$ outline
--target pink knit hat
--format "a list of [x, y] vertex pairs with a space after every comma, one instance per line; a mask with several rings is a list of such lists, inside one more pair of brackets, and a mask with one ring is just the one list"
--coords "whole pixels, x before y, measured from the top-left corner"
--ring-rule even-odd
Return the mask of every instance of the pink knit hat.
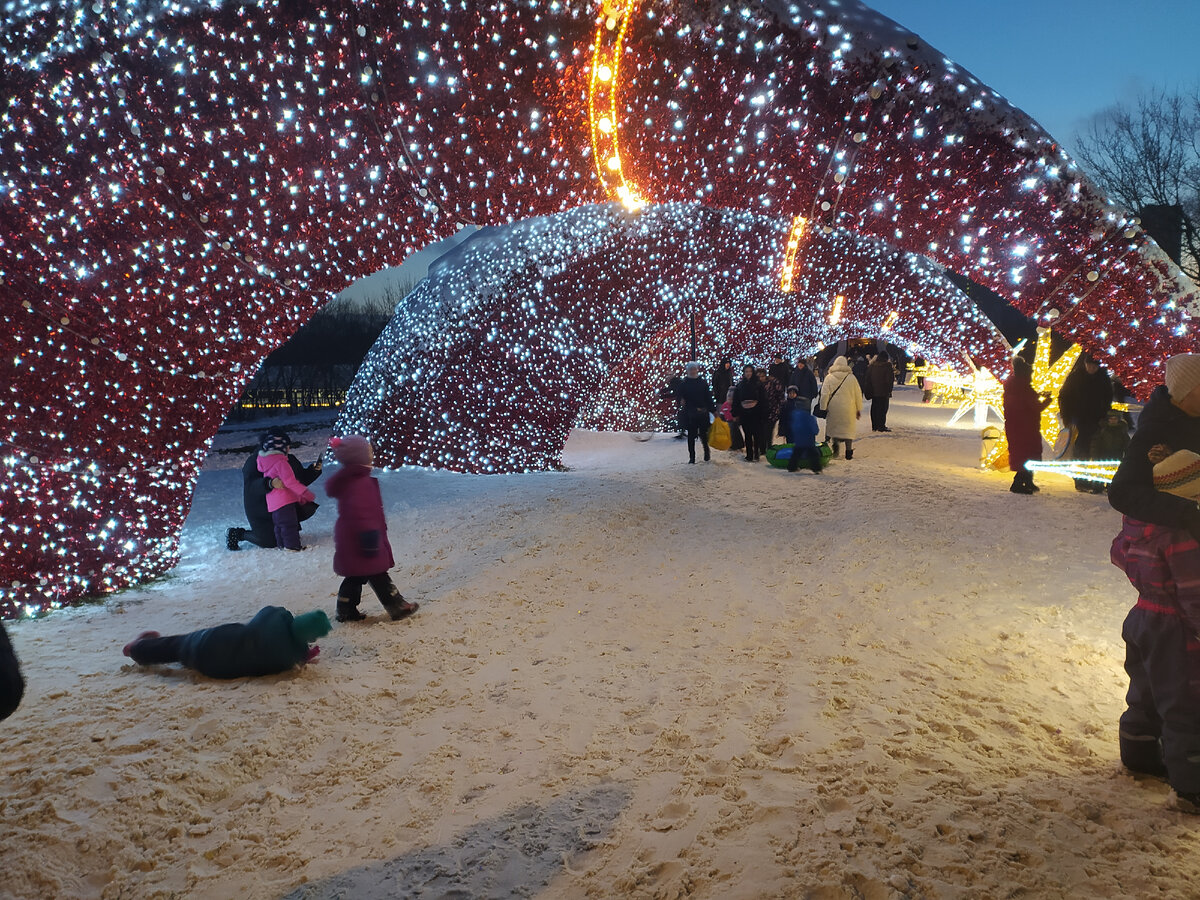
[[330, 446], [338, 462], [344, 465], [362, 465], [371, 466], [373, 462], [373, 452], [369, 441], [364, 437], [357, 435], [331, 438]]
[[1200, 455], [1188, 450], [1181, 450], [1174, 453], [1153, 467], [1153, 481], [1155, 489], [1193, 500], [1200, 500]]

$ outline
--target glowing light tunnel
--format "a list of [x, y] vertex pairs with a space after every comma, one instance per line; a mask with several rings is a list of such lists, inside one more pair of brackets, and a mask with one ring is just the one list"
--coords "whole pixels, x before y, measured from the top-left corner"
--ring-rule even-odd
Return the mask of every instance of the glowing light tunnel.
[[[690, 354], [690, 318], [695, 313], [700, 359], [766, 359], [775, 349], [794, 356], [847, 335], [879, 335], [936, 363], [966, 369], [963, 351], [994, 366], [1004, 365], [1008, 350], [992, 325], [955, 285], [925, 259], [840, 230], [811, 239], [807, 265], [788, 294], [776, 282], [790, 223], [747, 212], [713, 210], [694, 204], [660, 204], [631, 216], [618, 205], [590, 206], [480, 232], [448, 253], [403, 302], [359, 371], [338, 424], [339, 431], [371, 434], [384, 465], [413, 464], [476, 472], [507, 472], [555, 466], [571, 425], [641, 431], [670, 425], [657, 393]], [[834, 327], [821, 314], [831, 288], [844, 298], [843, 320]]]
[[[1196, 345], [1184, 314], [1197, 312], [1194, 289], [1123, 212], [1110, 206], [1038, 125], [910, 33], [853, 0], [815, 0], [754, 5], [414, 0], [399, 4], [323, 3], [111, 0], [92, 4], [9, 3], [0, 18], [0, 304], [9, 325], [0, 332], [0, 535], [0, 607], [7, 615], [109, 591], [170, 568], [204, 448], [260, 361], [338, 289], [469, 223], [495, 225], [603, 201], [622, 188], [637, 201], [694, 203], [809, 223], [808, 235], [852, 231], [931, 258], [996, 291], [1107, 362], [1125, 383], [1143, 392], [1158, 379], [1161, 359]], [[593, 59], [620, 47], [615, 82], [603, 88], [621, 175], [602, 182], [593, 157]], [[609, 18], [619, 30], [613, 39], [597, 37]]]

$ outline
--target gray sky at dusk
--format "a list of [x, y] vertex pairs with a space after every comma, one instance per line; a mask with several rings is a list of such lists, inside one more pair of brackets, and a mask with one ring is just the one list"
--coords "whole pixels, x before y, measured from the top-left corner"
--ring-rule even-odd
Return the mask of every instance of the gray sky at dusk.
[[1071, 153], [1074, 133], [1083, 130], [1090, 118], [1118, 103], [1132, 104], [1139, 92], [1157, 89], [1186, 90], [1200, 83], [1200, 0], [937, 0], [863, 0], [867, 5], [904, 26], [1033, 117]]

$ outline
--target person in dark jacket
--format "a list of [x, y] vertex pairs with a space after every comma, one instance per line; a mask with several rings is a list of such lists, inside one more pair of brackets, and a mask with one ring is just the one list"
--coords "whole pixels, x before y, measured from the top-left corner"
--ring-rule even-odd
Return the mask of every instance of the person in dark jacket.
[[721, 360], [717, 368], [713, 371], [712, 380], [712, 392], [715, 403], [719, 406], [729, 399], [729, 393], [733, 385], [734, 373], [731, 359], [726, 358]]
[[[1194, 638], [1200, 629], [1200, 542], [1187, 531], [1148, 523], [1124, 515], [1122, 530], [1112, 543], [1111, 558], [1138, 590], [1137, 602], [1123, 621], [1122, 636], [1126, 644], [1125, 669], [1129, 677], [1127, 708], [1119, 720], [1119, 744], [1122, 763], [1132, 771], [1165, 777], [1176, 793], [1178, 809], [1193, 814], [1200, 813], [1200, 643]], [[1158, 492], [1188, 500], [1195, 506], [1200, 497], [1200, 454], [1181, 449], [1152, 467], [1153, 484]]]
[[1167, 360], [1165, 371], [1166, 384], [1155, 389], [1138, 417], [1137, 427], [1119, 467], [1108, 488], [1109, 504], [1120, 513], [1141, 521], [1187, 531], [1200, 540], [1200, 504], [1156, 490], [1153, 483], [1153, 466], [1172, 452], [1186, 449], [1200, 454], [1200, 354], [1179, 354]]
[[352, 435], [332, 438], [330, 445], [341, 467], [328, 481], [325, 488], [327, 494], [338, 501], [338, 514], [334, 530], [334, 572], [343, 577], [336, 604], [336, 617], [339, 622], [360, 621], [367, 617], [359, 609], [362, 587], [368, 583], [392, 620], [399, 620], [417, 612], [418, 604], [405, 601], [387, 573], [395, 562], [387, 535], [386, 519], [378, 482], [372, 475], [373, 449], [365, 437]]
[[770, 376], [769, 371], [761, 368], [756, 370], [756, 375], [762, 385], [766, 398], [766, 410], [760, 423], [760, 445], [762, 454], [773, 444], [776, 430], [785, 398], [785, 384], [781, 384], [778, 380]]
[[331, 631], [331, 624], [325, 612], [319, 610], [296, 616], [282, 606], [266, 606], [247, 623], [231, 623], [182, 634], [163, 636], [153, 631], [144, 632], [123, 647], [123, 654], [139, 665], [180, 663], [208, 677], [225, 679], [276, 674], [312, 660], [320, 650], [317, 646], [308, 646]]
[[734, 388], [732, 411], [743, 433], [746, 461], [758, 461], [765, 449], [760, 443], [762, 426], [766, 413], [766, 395], [765, 390], [757, 377], [753, 366], [747, 365], [743, 368], [742, 378]]
[[767, 376], [774, 379], [779, 383], [783, 391], [790, 382], [792, 373], [792, 367], [783, 357], [781, 353], [776, 353], [767, 369]]
[[872, 401], [870, 412], [873, 432], [888, 432], [892, 430], [885, 424], [895, 381], [895, 370], [887, 352], [880, 352], [867, 367], [865, 396]]
[[701, 368], [699, 363], [693, 361], [686, 364], [685, 376], [680, 387], [680, 425], [686, 431], [690, 465], [695, 463], [695, 444], [698, 436], [703, 448], [703, 459], [708, 462], [711, 457], [708, 441], [708, 431], [711, 415], [715, 415], [716, 409], [713, 399], [705, 382], [700, 376]]
[[[1112, 404], [1113, 392], [1110, 376], [1088, 355], [1083, 353], [1064, 381], [1058, 397], [1060, 413], [1063, 422], [1073, 430], [1074, 436], [1072, 458], [1078, 460], [1090, 460], [1098, 458], [1094, 452], [1094, 442]], [[1105, 485], [1101, 482], [1075, 478], [1075, 487], [1077, 491], [1103, 493]]]
[[1040, 489], [1033, 483], [1033, 473], [1025, 467], [1026, 461], [1042, 459], [1041, 412], [1053, 399], [1047, 394], [1036, 392], [1032, 385], [1032, 366], [1021, 357], [1015, 357], [1012, 362], [1012, 375], [1004, 382], [1003, 395], [1003, 405], [1005, 432], [1007, 438], [1010, 470], [1015, 473], [1010, 492], [1021, 494], [1032, 494]]
[[[239, 543], [244, 541], [268, 549], [277, 547], [274, 522], [268, 507], [267, 496], [270, 491], [283, 484], [274, 485], [271, 479], [265, 478], [258, 468], [258, 452], [256, 451], [245, 462], [242, 468], [243, 484], [243, 503], [249, 529], [238, 527], [229, 528], [226, 534], [228, 550], [240, 550]], [[320, 477], [322, 470], [322, 461], [320, 457], [311, 465], [306, 467], [293, 455], [289, 453], [287, 459], [298, 481], [305, 486], [310, 485]], [[280, 438], [291, 447], [291, 439], [284, 430], [276, 426], [267, 430], [259, 439], [260, 446], [272, 438]], [[299, 523], [307, 520], [316, 512], [318, 505], [315, 501], [298, 505], [297, 511]]]
[[796, 387], [798, 399], [802, 402], [807, 401], [807, 408], [811, 413], [812, 401], [819, 395], [819, 386], [814, 373], [808, 366], [806, 360], [802, 357], [797, 359], [790, 378], [789, 384]]
[[25, 685], [17, 658], [2, 623], [0, 623], [0, 720], [7, 718], [17, 709], [23, 697]]

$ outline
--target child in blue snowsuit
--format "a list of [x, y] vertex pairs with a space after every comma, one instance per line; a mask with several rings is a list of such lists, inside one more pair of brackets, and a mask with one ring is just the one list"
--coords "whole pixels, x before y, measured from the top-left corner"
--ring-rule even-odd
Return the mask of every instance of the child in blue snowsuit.
[[320, 649], [309, 644], [330, 632], [331, 624], [326, 612], [316, 611], [296, 616], [283, 607], [267, 605], [247, 623], [225, 624], [180, 635], [163, 636], [153, 631], [144, 632], [123, 648], [123, 654], [142, 666], [178, 662], [209, 677], [225, 679], [275, 674], [312, 660]]
[[819, 433], [819, 424], [808, 408], [808, 404], [798, 397], [798, 388], [790, 384], [787, 390], [788, 398], [782, 409], [780, 419], [780, 430], [787, 442], [793, 445], [787, 468], [789, 472], [797, 471], [801, 460], [808, 460], [814, 473], [819, 473], [822, 469], [822, 459], [816, 440]]

